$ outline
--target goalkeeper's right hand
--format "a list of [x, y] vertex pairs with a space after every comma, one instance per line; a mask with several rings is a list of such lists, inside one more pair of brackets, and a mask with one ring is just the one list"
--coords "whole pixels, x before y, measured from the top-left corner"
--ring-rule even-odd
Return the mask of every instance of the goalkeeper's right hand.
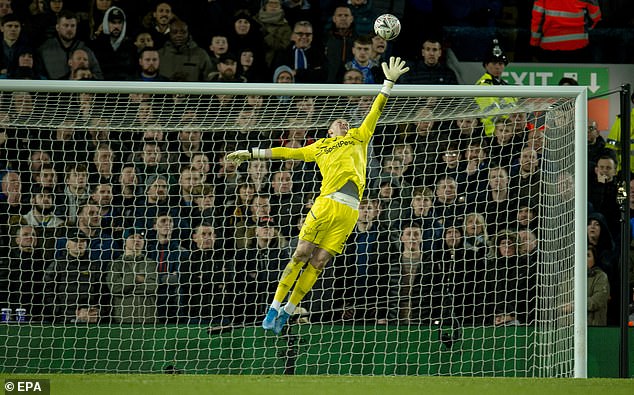
[[248, 150], [239, 150], [229, 153], [226, 158], [226, 159], [232, 162], [237, 166], [238, 166], [243, 162], [252, 159], [252, 155], [250, 151]]

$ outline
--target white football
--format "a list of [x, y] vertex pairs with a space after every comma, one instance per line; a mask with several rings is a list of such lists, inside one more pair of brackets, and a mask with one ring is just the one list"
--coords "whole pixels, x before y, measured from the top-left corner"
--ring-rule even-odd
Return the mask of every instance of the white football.
[[386, 40], [391, 40], [397, 37], [401, 30], [401, 24], [398, 18], [391, 14], [383, 14], [376, 18], [374, 25], [374, 30], [376, 34]]

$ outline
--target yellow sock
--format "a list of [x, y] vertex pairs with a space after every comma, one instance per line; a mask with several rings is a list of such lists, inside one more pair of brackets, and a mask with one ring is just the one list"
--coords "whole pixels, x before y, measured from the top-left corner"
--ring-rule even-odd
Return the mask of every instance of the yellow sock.
[[316, 268], [309, 264], [304, 270], [297, 282], [289, 299], [289, 305], [297, 306], [303, 298], [310, 290], [313, 286], [322, 270]]
[[289, 291], [293, 285], [305, 263], [295, 259], [293, 257], [284, 270], [279, 281], [278, 286], [275, 293], [274, 300], [278, 302], [283, 302]]

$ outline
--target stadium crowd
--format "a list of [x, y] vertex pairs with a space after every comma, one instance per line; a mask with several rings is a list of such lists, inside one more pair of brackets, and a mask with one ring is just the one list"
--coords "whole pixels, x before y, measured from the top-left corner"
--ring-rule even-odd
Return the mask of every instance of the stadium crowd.
[[[145, 97], [127, 97], [131, 120], [139, 131], [132, 132], [103, 127], [105, 111], [94, 94], [70, 95], [62, 107], [69, 115], [66, 123], [55, 129], [4, 129], [0, 134], [0, 249], [0, 307], [26, 308], [31, 321], [69, 322], [249, 324], [258, 320], [296, 242], [302, 217], [308, 214], [320, 180], [312, 163], [251, 161], [237, 168], [224, 157], [228, 151], [253, 146], [303, 146], [325, 136], [324, 130], [306, 130], [297, 111], [333, 104], [281, 96], [276, 101], [296, 109], [284, 132], [248, 130], [251, 114], [244, 110], [234, 116], [246, 127], [237, 137], [198, 129], [163, 130], [157, 120], [159, 111], [173, 111], [172, 116], [193, 125], [198, 115], [176, 96], [162, 109]], [[372, 144], [367, 195], [361, 203], [358, 223], [345, 249], [306, 306], [314, 320], [352, 320], [382, 324], [457, 320], [463, 325], [498, 325], [535, 324], [540, 235], [540, 194], [545, 193], [542, 166], [546, 131], [537, 114], [521, 112], [502, 117], [427, 121], [382, 127]], [[380, 83], [380, 62], [391, 54], [407, 56], [412, 70], [401, 82], [413, 84], [457, 84], [456, 73], [442, 62], [442, 39], [435, 30], [418, 34], [420, 46], [393, 46], [372, 34], [372, 22], [388, 2], [355, 0], [344, 3], [293, 0], [164, 2], [96, 0], [90, 2], [37, 0], [29, 4], [0, 0], [0, 14], [4, 43], [0, 72], [4, 78], [307, 83]], [[618, 307], [614, 290], [618, 281], [619, 208], [617, 202], [618, 159], [611, 145], [602, 144], [596, 129], [589, 130], [588, 305], [590, 325], [616, 324]], [[499, 43], [483, 45], [483, 85], [504, 84], [499, 75], [508, 61]], [[2, 117], [27, 117], [32, 114], [34, 97], [25, 91], [10, 94], [11, 111]], [[570, 174], [560, 172], [555, 183], [562, 198], [568, 196]], [[366, 110], [362, 99], [354, 104], [356, 111]], [[585, 52], [571, 49], [570, 56], [586, 56]], [[254, 109], [261, 98], [247, 97]], [[222, 96], [210, 104], [223, 106]]]

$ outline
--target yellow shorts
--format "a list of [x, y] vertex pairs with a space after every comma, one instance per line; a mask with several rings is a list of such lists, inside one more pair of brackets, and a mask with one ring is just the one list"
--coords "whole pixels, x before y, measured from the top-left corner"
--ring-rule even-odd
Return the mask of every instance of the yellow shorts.
[[359, 215], [358, 211], [346, 205], [324, 197], [319, 196], [315, 201], [303, 224], [299, 237], [300, 239], [317, 245], [321, 248], [338, 253], [342, 252], [346, 242], [356, 224]]

